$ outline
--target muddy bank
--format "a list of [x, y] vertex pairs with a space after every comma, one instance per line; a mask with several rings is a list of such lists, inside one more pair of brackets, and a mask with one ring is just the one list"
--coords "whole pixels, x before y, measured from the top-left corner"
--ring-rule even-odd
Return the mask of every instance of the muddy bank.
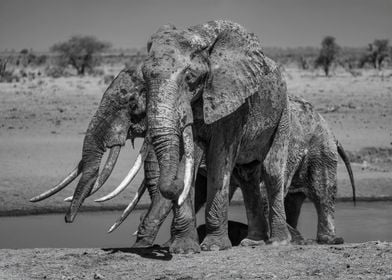
[[139, 250], [127, 248], [82, 249], [39, 249], [1, 250], [0, 271], [1, 279], [162, 279], [279, 279], [392, 279], [392, 243], [386, 242], [372, 241], [372, 242], [334, 246], [325, 245], [293, 246], [278, 247], [266, 246], [250, 248], [237, 247], [226, 251], [214, 252], [204, 252], [193, 255], [172, 255], [164, 248], [156, 248]]
[[[0, 211], [0, 217], [26, 216], [33, 215], [58, 214], [65, 214], [68, 209], [67, 204], [64, 203], [64, 205], [53, 205], [39, 208], [39, 207], [23, 209], [5, 209]], [[127, 204], [123, 204], [119, 204], [111, 205], [93, 205], [83, 206], [78, 212], [93, 212], [116, 211], [123, 211], [127, 206]], [[382, 196], [380, 197], [357, 197], [356, 200], [358, 202], [377, 202], [392, 201], [392, 196]], [[148, 203], [142, 203], [136, 206], [135, 210], [146, 210], [151, 205]], [[343, 202], [351, 202], [353, 197], [340, 197], [336, 199], [336, 203]], [[242, 199], [231, 201], [230, 205], [239, 205], [243, 207], [244, 203]], [[312, 203], [308, 200], [305, 200], [305, 203]]]

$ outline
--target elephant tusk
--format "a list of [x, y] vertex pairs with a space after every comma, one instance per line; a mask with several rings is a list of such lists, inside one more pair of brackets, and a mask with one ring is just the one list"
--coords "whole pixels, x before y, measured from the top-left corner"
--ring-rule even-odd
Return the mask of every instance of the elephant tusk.
[[65, 198], [64, 201], [65, 202], [71, 202], [73, 198], [73, 196], [68, 196], [70, 197]]
[[135, 196], [128, 206], [126, 208], [119, 219], [112, 225], [108, 232], [109, 233], [110, 233], [116, 229], [116, 228], [122, 224], [122, 223], [134, 209], [140, 200], [146, 189], [146, 186], [145, 181], [144, 179], [135, 195]]
[[60, 182], [57, 185], [41, 194], [34, 197], [30, 199], [30, 202], [37, 202], [45, 199], [55, 194], [66, 187], [67, 186], [75, 179], [79, 176], [82, 171], [82, 165], [83, 165], [82, 161], [80, 161], [77, 167], [73, 170]]
[[194, 148], [192, 128], [191, 126], [186, 126], [183, 132], [184, 151], [185, 161], [184, 187], [184, 188], [181, 194], [178, 199], [178, 205], [181, 206], [184, 202], [188, 195], [193, 181], [194, 158]]
[[145, 159], [148, 152], [149, 146], [149, 144], [145, 139], [135, 162], [133, 166], [130, 170], [126, 177], [124, 179], [116, 189], [107, 195], [98, 199], [94, 200], [96, 202], [103, 202], [109, 200], [113, 198], [123, 191], [130, 183], [134, 178], [140, 169]]
[[[97, 179], [94, 185], [92, 190], [88, 196], [90, 196], [99, 190], [107, 180], [112, 172], [113, 170], [119, 155], [121, 148], [121, 146], [115, 146], [110, 149], [110, 151], [108, 157], [101, 173], [99, 174]], [[66, 198], [63, 201], [68, 202], [72, 201], [73, 197], [74, 196], [70, 196]]]

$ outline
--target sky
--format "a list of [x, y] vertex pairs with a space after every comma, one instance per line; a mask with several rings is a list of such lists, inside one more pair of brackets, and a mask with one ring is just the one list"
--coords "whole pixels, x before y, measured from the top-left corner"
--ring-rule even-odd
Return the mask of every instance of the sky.
[[258, 36], [264, 46], [292, 47], [305, 46], [319, 46], [323, 37], [329, 35], [335, 37], [340, 46], [366, 46], [375, 39], [392, 39], [392, 0], [190, 0], [54, 0], [0, 0], [0, 50], [19, 50], [25, 48], [41, 51], [46, 51], [55, 43], [69, 39], [73, 35], [92, 35], [102, 40], [111, 42], [114, 48], [140, 48], [145, 46], [148, 39], [161, 25], [171, 23], [180, 28], [194, 25], [216, 19], [228, 19], [239, 23]]

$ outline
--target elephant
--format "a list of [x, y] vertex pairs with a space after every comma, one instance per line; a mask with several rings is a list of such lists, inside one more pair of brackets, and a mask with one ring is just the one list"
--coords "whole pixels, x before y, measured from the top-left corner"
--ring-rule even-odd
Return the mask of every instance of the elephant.
[[[147, 129], [146, 124], [146, 87], [140, 73], [140, 66], [135, 68], [125, 69], [120, 72], [105, 91], [97, 110], [89, 123], [84, 139], [82, 158], [76, 167], [68, 175], [52, 188], [30, 199], [31, 202], [38, 202], [54, 195], [69, 185], [82, 173], [82, 176], [72, 196], [64, 200], [72, 202], [64, 219], [68, 223], [73, 222], [81, 205], [85, 199], [99, 190], [109, 177], [115, 165], [121, 149], [127, 139], [133, 142], [135, 138], [145, 138]], [[159, 177], [159, 167], [154, 151], [142, 146], [140, 154], [134, 166], [118, 188], [109, 195], [97, 200], [102, 201], [112, 198], [124, 189], [132, 180], [140, 166], [143, 158], [145, 178], [138, 189], [136, 197], [126, 210], [128, 214], [133, 210], [144, 191], [148, 189], [152, 203], [143, 219], [138, 231], [137, 239], [133, 247], [144, 247], [152, 245], [160, 226], [172, 208], [172, 201], [164, 198], [156, 187]], [[107, 148], [111, 150], [102, 171], [98, 172], [103, 154]]]
[[[128, 121], [130, 122], [119, 127], [118, 126], [119, 121], [113, 121], [112, 124], [105, 127], [108, 131], [102, 135], [109, 135], [114, 131], [122, 135], [128, 133], [125, 139], [131, 139], [132, 141], [137, 137], [145, 137], [147, 129], [146, 125], [145, 104], [146, 103], [145, 94], [146, 90], [144, 82], [140, 77], [140, 73], [135, 70], [124, 69], [114, 80], [106, 91], [102, 100], [98, 111], [107, 112], [106, 106], [111, 103], [105, 98], [118, 99], [118, 104], [124, 95], [124, 88], [120, 85], [131, 85], [128, 89], [128, 113], [132, 116]], [[159, 169], [155, 155], [152, 153], [146, 157], [145, 164], [145, 180], [138, 192], [138, 199], [133, 201], [115, 227], [111, 227], [111, 231], [121, 223], [136, 205], [142, 193], [140, 190], [148, 189], [152, 202], [138, 229], [137, 239], [133, 247], [147, 247], [152, 245], [160, 226], [172, 208], [172, 201], [166, 199], [162, 197], [157, 189], [157, 180], [159, 177]], [[310, 134], [311, 128], [306, 129], [307, 120], [317, 118], [310, 104], [304, 101], [294, 97], [290, 97], [290, 113], [293, 115], [291, 119], [300, 119], [295, 124], [292, 131], [308, 131]], [[296, 236], [296, 240], [301, 240], [300, 234], [295, 230], [299, 213], [300, 207], [303, 201], [302, 194], [307, 192], [303, 192], [298, 195], [298, 188], [293, 191], [289, 187], [285, 200], [285, 205], [288, 224], [294, 228], [289, 228], [292, 235]], [[195, 197], [195, 212], [197, 212], [206, 201], [206, 186], [207, 182], [206, 175], [206, 169], [204, 165], [197, 173]], [[100, 187], [109, 176], [111, 170], [114, 166], [115, 161], [110, 160], [110, 155], [99, 177], [100, 184], [95, 184], [93, 189], [89, 195], [97, 191]], [[235, 240], [235, 244], [244, 237], [245, 230], [243, 225], [239, 226], [235, 223], [230, 223], [229, 230], [230, 240]], [[234, 175], [230, 184], [229, 195], [230, 199], [237, 188], [241, 186], [240, 180], [244, 181], [239, 174], [239, 168], [235, 168]], [[57, 186], [56, 188], [37, 197], [31, 201], [38, 201], [48, 197], [60, 190]], [[338, 146], [339, 153], [343, 158], [350, 173], [350, 178], [353, 184], [352, 172], [346, 157], [343, 157], [345, 151], [341, 153]], [[300, 142], [305, 142], [294, 134], [291, 137], [290, 145], [295, 146], [295, 141]], [[108, 118], [115, 120], [118, 112], [121, 117], [122, 112], [113, 110]], [[322, 126], [325, 128], [326, 132], [318, 135], [328, 135], [328, 128], [323, 120]], [[297, 151], [294, 148], [289, 156], [290, 159], [294, 158]], [[63, 180], [62, 188], [66, 186], [66, 180]], [[300, 203], [294, 203], [297, 196]], [[117, 129], [111, 126], [116, 125]], [[297, 216], [292, 217], [291, 213]], [[310, 107], [308, 110], [302, 109]], [[301, 135], [305, 138], [306, 134]], [[252, 195], [248, 193], [248, 197]], [[246, 192], [244, 196], [246, 199]]]
[[[196, 236], [192, 202], [188, 194], [192, 192], [193, 175], [198, 168], [200, 159], [193, 156], [196, 150], [202, 150], [206, 158], [207, 170], [206, 236], [201, 245], [201, 250], [223, 250], [232, 247], [227, 232], [228, 191], [233, 167], [239, 164], [248, 175], [249, 179], [246, 185], [254, 195], [251, 199], [260, 200], [259, 188], [260, 172], [253, 172], [265, 162], [269, 164], [264, 166], [268, 178], [263, 178], [267, 188], [271, 209], [269, 218], [271, 226], [270, 242], [276, 244], [286, 244], [292, 239], [286, 224], [283, 196], [286, 157], [288, 146], [288, 101], [286, 84], [276, 64], [264, 55], [259, 42], [255, 35], [246, 31], [241, 25], [229, 21], [217, 20], [180, 30], [170, 25], [164, 26], [152, 35], [147, 45], [148, 54], [142, 65], [143, 78], [147, 84], [146, 99], [147, 133], [158, 160], [160, 172], [158, 183], [158, 187], [162, 195], [174, 203], [178, 228], [177, 239], [173, 240], [171, 248], [185, 252], [198, 246], [197, 240], [191, 237]], [[250, 208], [245, 198], [249, 228], [248, 238], [252, 240], [265, 240], [261, 203], [254, 203]], [[179, 166], [184, 161], [184, 181], [176, 180]]]
[[[100, 189], [109, 177], [115, 165], [121, 149], [128, 138], [132, 140], [136, 137], [145, 137], [145, 129], [140, 129], [145, 121], [145, 89], [143, 81], [139, 79], [140, 68], [123, 69], [112, 82], [104, 93], [100, 103], [88, 126], [84, 139], [82, 153], [82, 158], [74, 169], [67, 176], [51, 189], [30, 199], [31, 202], [37, 202], [52, 196], [66, 187], [82, 173], [81, 177], [75, 189], [74, 195], [66, 200], [72, 200], [65, 217], [65, 221], [69, 223], [73, 222], [81, 205], [86, 198]], [[147, 147], [143, 146], [136, 161], [136, 165], [130, 171], [126, 179], [130, 180], [136, 175], [136, 171], [140, 168], [141, 163], [145, 158], [145, 167], [150, 173], [149, 179], [143, 181], [142, 186], [153, 184], [155, 179], [159, 176], [157, 167], [152, 166], [156, 161], [150, 159], [151, 155], [148, 151]], [[111, 150], [101, 172], [98, 172], [103, 155], [109, 149]], [[133, 136], [129, 136], [129, 131], [132, 125]], [[157, 171], [157, 175], [152, 174], [154, 170]], [[122, 184], [127, 183], [124, 180]]]
[[[307, 196], [314, 203], [318, 216], [318, 223], [316, 241], [321, 244], [338, 244], [343, 243], [343, 238], [336, 237], [334, 226], [334, 206], [337, 188], [337, 160], [338, 154], [342, 158], [348, 172], [353, 192], [354, 205], [356, 200], [354, 179], [351, 166], [343, 147], [336, 139], [324, 118], [316, 112], [310, 103], [301, 98], [290, 95], [289, 100], [290, 131], [286, 181], [284, 183], [285, 187], [284, 191], [285, 197], [284, 203], [287, 223], [291, 234], [295, 238], [294, 243], [301, 243], [305, 242], [297, 228], [298, 220], [302, 204]], [[207, 172], [205, 164], [201, 164], [197, 174], [195, 186], [195, 213], [199, 210], [206, 201], [207, 191]], [[230, 201], [237, 188], [242, 188], [245, 200], [250, 200], [244, 192], [248, 189], [240, 186], [246, 185], [247, 175], [241, 166], [235, 166], [230, 184], [229, 195]], [[245, 227], [231, 222], [231, 240], [236, 240], [236, 245], [239, 238], [243, 239], [242, 245], [249, 241], [251, 246], [256, 243], [244, 238]], [[262, 201], [266, 204], [268, 200], [262, 174], [260, 187], [264, 196]], [[205, 226], [198, 231], [200, 236], [205, 236]], [[154, 241], [150, 239], [150, 243], [144, 245], [152, 246]], [[268, 208], [265, 204], [263, 208], [268, 212]], [[143, 220], [139, 228], [144, 228]], [[155, 237], [157, 233], [151, 235]]]
[[[231, 174], [235, 164], [250, 166], [249, 173], [267, 157], [274, 159], [268, 168], [272, 177], [266, 180], [272, 208], [277, 210], [271, 212], [272, 235], [271, 239], [285, 244], [291, 238], [285, 222], [283, 199], [283, 186], [281, 182], [284, 159], [280, 159], [280, 154], [287, 149], [286, 125], [288, 116], [286, 85], [275, 63], [263, 55], [257, 38], [238, 24], [227, 21], [213, 21], [180, 31], [172, 26], [164, 26], [153, 35], [147, 45], [148, 55], [142, 64], [141, 71], [147, 86], [146, 99], [147, 134], [135, 164], [117, 191], [121, 191], [129, 182], [140, 168], [142, 162], [151, 155], [149, 151], [151, 146], [157, 158], [160, 172], [157, 180], [158, 190], [162, 196], [174, 202], [176, 233], [171, 248], [175, 251], [201, 250], [197, 238], [192, 201], [188, 194], [194, 192], [191, 187], [200, 159], [193, 156], [206, 154], [208, 184], [206, 213], [207, 234], [201, 246], [203, 250], [220, 250], [232, 247], [227, 235], [227, 219], [228, 191]], [[144, 116], [130, 113], [130, 98], [136, 89], [133, 79], [126, 79], [106, 91], [85, 135], [81, 160], [76, 168], [58, 184], [46, 192], [31, 199], [33, 202], [42, 200], [64, 188], [80, 174], [81, 178], [75, 189], [70, 206], [65, 217], [65, 222], [73, 222], [85, 198], [101, 187], [113, 168], [121, 148], [125, 143], [131, 120]], [[261, 203], [255, 203], [255, 208], [247, 206], [249, 230], [249, 239], [264, 240], [263, 232]], [[259, 175], [255, 173], [247, 186], [255, 194], [254, 199], [258, 199]], [[111, 151], [103, 170], [99, 173], [100, 162], [107, 148]], [[269, 154], [269, 148], [274, 145], [281, 147], [278, 154]], [[144, 181], [143, 186], [155, 183]], [[126, 70], [119, 76], [127, 76]], [[183, 182], [175, 179], [183, 177]]]
[[[312, 105], [304, 99], [289, 94], [289, 146], [287, 158], [284, 191], [285, 198], [284, 203], [287, 223], [289, 227], [291, 234], [296, 236], [296, 242], [302, 242], [302, 237], [296, 229], [301, 208], [305, 198], [309, 198], [315, 206], [318, 218], [316, 241], [321, 244], [340, 244], [344, 242], [343, 238], [336, 236], [334, 222], [334, 208], [337, 191], [337, 172], [338, 154], [342, 159], [348, 172], [353, 192], [353, 201], [355, 206], [356, 198], [355, 184], [351, 166], [348, 158], [342, 146], [336, 138], [325, 120], [320, 114], [316, 112]], [[262, 165], [261, 179], [262, 181], [260, 186], [264, 195], [267, 191], [263, 181], [263, 178], [269, 178], [264, 173], [269, 171], [263, 169]], [[236, 178], [242, 178], [245, 176], [237, 175]]]

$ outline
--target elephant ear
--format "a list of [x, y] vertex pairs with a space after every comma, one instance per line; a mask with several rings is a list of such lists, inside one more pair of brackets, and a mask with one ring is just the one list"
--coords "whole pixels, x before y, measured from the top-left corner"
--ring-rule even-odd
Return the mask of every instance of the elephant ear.
[[259, 42], [255, 35], [238, 30], [231, 30], [220, 34], [210, 48], [210, 77], [206, 85], [203, 95], [203, 110], [204, 120], [206, 124], [210, 124], [228, 115], [238, 109], [245, 102], [247, 98], [257, 92], [261, 84], [263, 77], [270, 71], [260, 47]]

